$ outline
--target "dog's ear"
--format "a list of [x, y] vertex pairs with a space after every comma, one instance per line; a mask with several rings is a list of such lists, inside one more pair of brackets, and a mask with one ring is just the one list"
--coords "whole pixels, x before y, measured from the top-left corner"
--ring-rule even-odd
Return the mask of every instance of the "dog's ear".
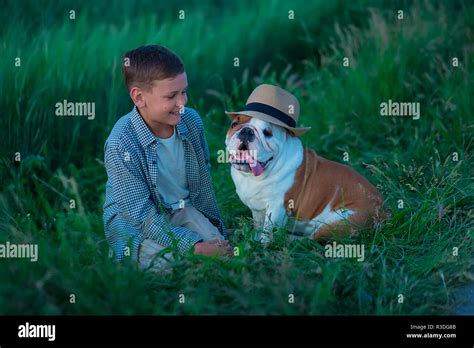
[[239, 115], [237, 114], [233, 115], [231, 115], [232, 118], [230, 124], [231, 126], [234, 125], [238, 124], [239, 119]]
[[234, 114], [230, 115], [232, 118], [230, 125], [232, 129], [232, 125], [234, 125], [234, 126], [239, 124], [249, 122], [251, 119], [251, 117], [246, 115], [240, 114]]
[[287, 137], [296, 137], [296, 135], [294, 133], [289, 130], [285, 128], [286, 133]]

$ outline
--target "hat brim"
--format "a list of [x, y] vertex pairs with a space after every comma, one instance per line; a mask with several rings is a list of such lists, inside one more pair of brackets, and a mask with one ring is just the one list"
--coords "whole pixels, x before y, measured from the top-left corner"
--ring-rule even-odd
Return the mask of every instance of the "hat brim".
[[233, 115], [237, 115], [239, 114], [244, 115], [262, 120], [282, 127], [286, 129], [295, 136], [300, 136], [308, 131], [313, 127], [291, 127], [269, 115], [256, 111], [246, 111], [232, 112], [224, 111], [231, 119]]

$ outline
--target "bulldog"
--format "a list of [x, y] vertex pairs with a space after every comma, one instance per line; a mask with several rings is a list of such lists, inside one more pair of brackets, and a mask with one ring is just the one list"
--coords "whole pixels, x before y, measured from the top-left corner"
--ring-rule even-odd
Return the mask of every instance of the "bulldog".
[[272, 238], [272, 231], [274, 227], [286, 228], [292, 238], [303, 238], [308, 237], [315, 240], [330, 238], [336, 235], [350, 234], [361, 228], [371, 226], [382, 213], [383, 200], [380, 194], [372, 184], [350, 167], [320, 157], [312, 149], [304, 148], [299, 137], [312, 128], [296, 127], [299, 116], [299, 103], [294, 95], [278, 87], [264, 84], [257, 87], [248, 98], [245, 110], [236, 112], [225, 112], [231, 119], [225, 142], [231, 166], [231, 175], [236, 187], [237, 194], [242, 201], [252, 212], [254, 227], [262, 232], [256, 238], [263, 243], [268, 243]]

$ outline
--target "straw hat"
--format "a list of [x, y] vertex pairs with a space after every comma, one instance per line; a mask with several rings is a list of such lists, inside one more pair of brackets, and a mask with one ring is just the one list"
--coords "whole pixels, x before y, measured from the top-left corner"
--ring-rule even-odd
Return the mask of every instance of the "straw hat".
[[300, 106], [298, 100], [294, 95], [279, 87], [267, 84], [262, 84], [255, 88], [247, 100], [245, 110], [237, 112], [224, 112], [230, 116], [240, 114], [260, 119], [264, 121], [278, 125], [287, 129], [295, 136], [300, 136], [312, 128], [310, 127], [296, 127], [299, 118]]

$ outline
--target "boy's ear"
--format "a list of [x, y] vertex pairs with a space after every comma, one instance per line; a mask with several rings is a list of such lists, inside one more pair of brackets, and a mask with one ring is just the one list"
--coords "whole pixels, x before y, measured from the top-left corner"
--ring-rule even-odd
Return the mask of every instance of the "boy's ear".
[[143, 90], [138, 87], [132, 87], [130, 91], [130, 96], [135, 105], [139, 108], [142, 108], [146, 106], [146, 103], [144, 97]]

